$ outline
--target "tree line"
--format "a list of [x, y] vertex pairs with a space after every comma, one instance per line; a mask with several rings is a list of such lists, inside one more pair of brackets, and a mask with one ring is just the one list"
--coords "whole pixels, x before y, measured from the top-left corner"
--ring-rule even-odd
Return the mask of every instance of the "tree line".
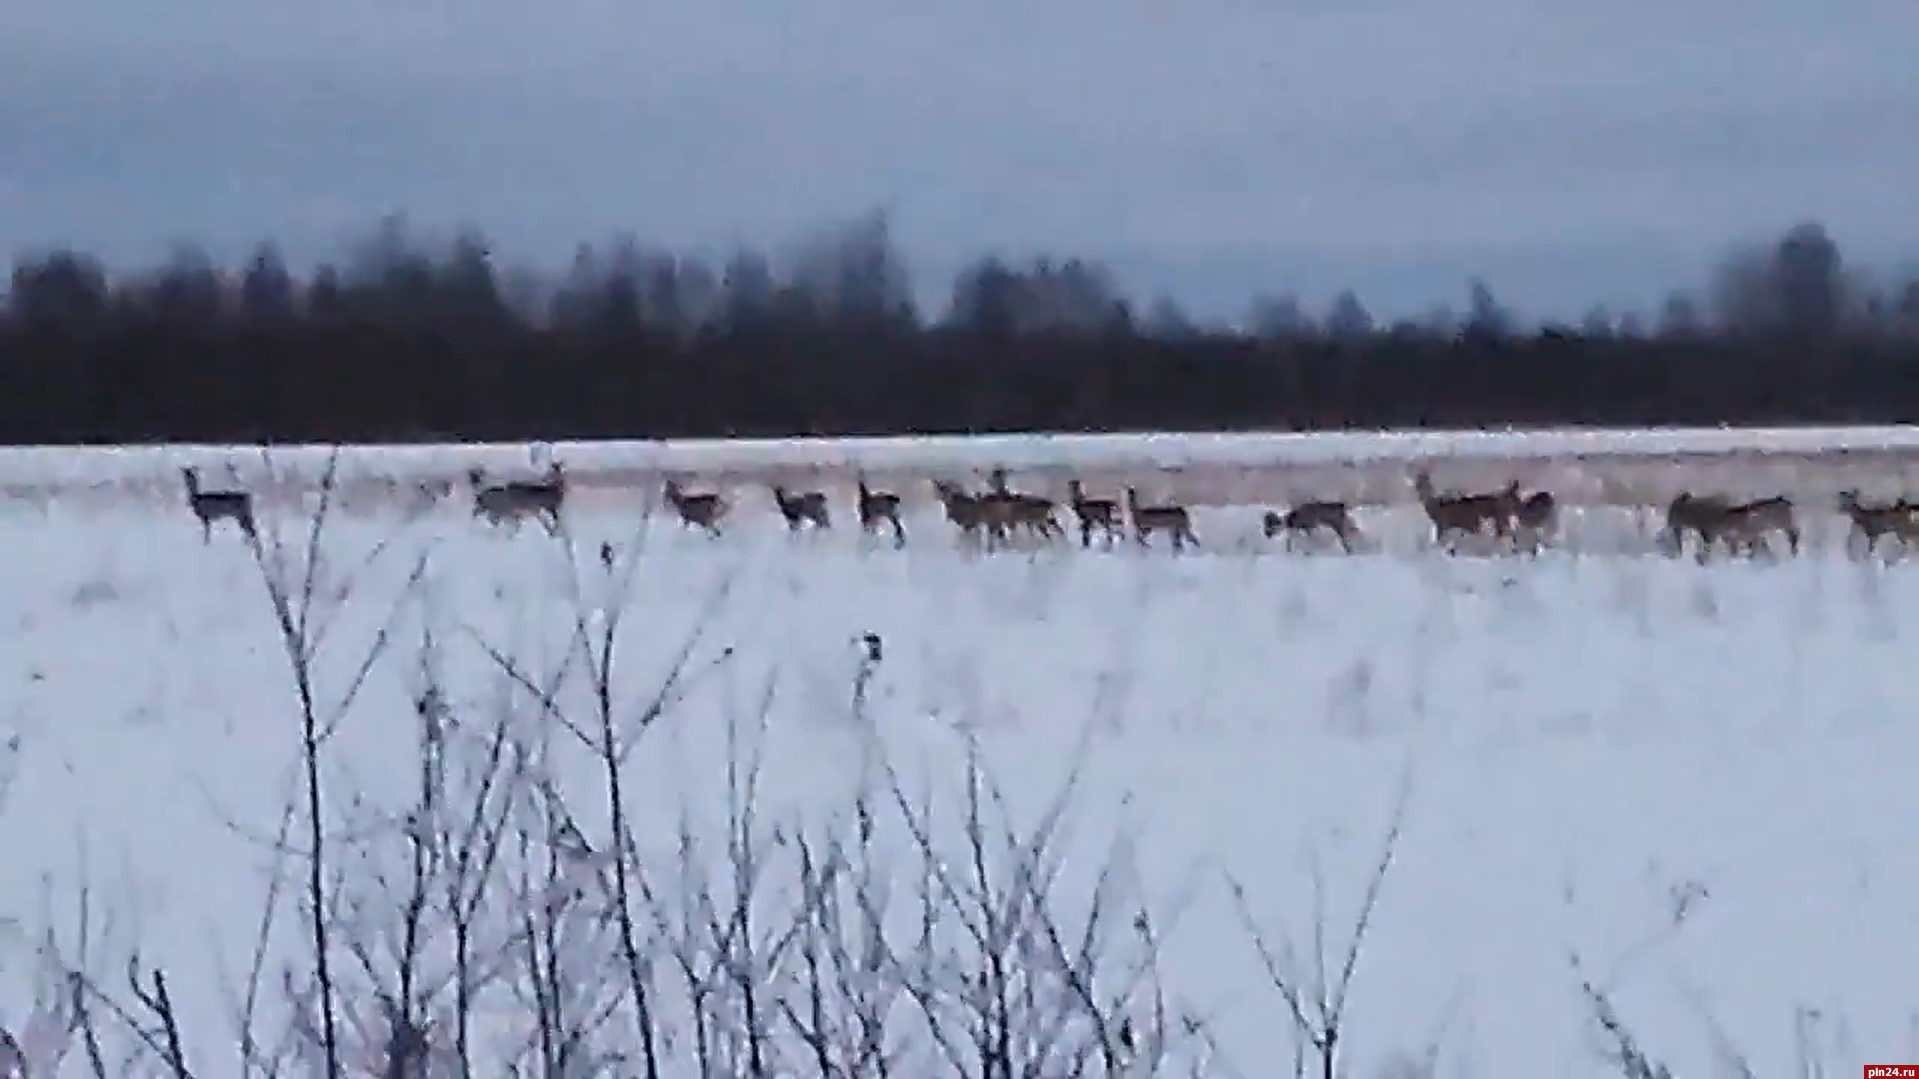
[[1257, 296], [1238, 326], [1202, 323], [1169, 298], [1136, 301], [1094, 260], [981, 258], [958, 274], [943, 311], [922, 311], [884, 214], [872, 214], [825, 230], [781, 260], [747, 249], [716, 266], [626, 239], [580, 247], [570, 269], [552, 279], [502, 264], [477, 232], [430, 244], [389, 218], [342, 259], [296, 276], [270, 242], [234, 268], [187, 247], [153, 269], [116, 274], [80, 250], [39, 251], [16, 261], [0, 321], [0, 443], [503, 440], [1146, 430], [1291, 430], [1528, 425], [1891, 424], [1919, 417], [1919, 280], [1878, 284], [1849, 268], [1822, 226], [1800, 223], [1771, 244], [1731, 251], [1705, 287], [1673, 295], [1652, 320], [1597, 308], [1574, 324], [1523, 325], [1485, 282], [1471, 282], [1468, 307], [1413, 320], [1378, 321], [1351, 291], [1316, 312], [1284, 293]]

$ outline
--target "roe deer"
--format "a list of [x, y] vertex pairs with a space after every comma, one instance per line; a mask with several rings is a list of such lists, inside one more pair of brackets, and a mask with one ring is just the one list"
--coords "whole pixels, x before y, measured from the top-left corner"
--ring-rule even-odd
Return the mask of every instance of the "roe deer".
[[980, 497], [971, 494], [947, 481], [935, 479], [931, 481], [948, 519], [961, 531], [963, 539], [974, 542], [980, 541], [983, 537], [989, 539], [996, 526], [989, 521], [985, 503]]
[[1291, 550], [1298, 538], [1309, 536], [1321, 529], [1330, 530], [1339, 542], [1344, 552], [1350, 554], [1354, 552], [1354, 541], [1359, 535], [1346, 503], [1334, 501], [1308, 501], [1297, 505], [1284, 514], [1269, 510], [1264, 514], [1263, 525], [1264, 536], [1269, 539], [1283, 532], [1287, 548]]
[[1883, 537], [1891, 536], [1898, 540], [1901, 553], [1910, 548], [1919, 536], [1919, 506], [1903, 497], [1892, 503], [1862, 504], [1857, 489], [1849, 489], [1838, 493], [1838, 505], [1852, 522], [1847, 544], [1850, 548], [1855, 539], [1863, 537], [1865, 543], [1863, 555], [1870, 557]]
[[1771, 552], [1770, 537], [1777, 532], [1788, 540], [1789, 553], [1796, 556], [1800, 551], [1801, 535], [1793, 502], [1785, 496], [1773, 496], [1729, 507], [1725, 511], [1722, 532], [1735, 544], [1743, 543], [1748, 554], [1755, 557], [1762, 551]]
[[816, 529], [830, 528], [830, 514], [824, 493], [809, 491], [792, 496], [783, 486], [773, 485], [772, 491], [780, 512], [791, 531], [796, 531], [809, 524]]
[[1005, 470], [997, 467], [991, 474], [992, 489], [982, 499], [996, 538], [1009, 539], [1014, 528], [1024, 528], [1042, 541], [1063, 537], [1065, 532], [1054, 516], [1055, 505], [1050, 499], [1012, 491], [1008, 488]]
[[203, 527], [203, 545], [210, 542], [211, 526], [222, 519], [233, 521], [244, 535], [257, 541], [257, 531], [253, 514], [251, 493], [239, 490], [202, 491], [196, 469], [188, 468], [181, 469], [190, 508]]
[[1699, 560], [1702, 564], [1709, 558], [1711, 550], [1724, 528], [1730, 501], [1721, 496], [1698, 496], [1683, 490], [1670, 501], [1666, 513], [1666, 523], [1659, 535], [1659, 546], [1676, 558], [1684, 553], [1686, 536], [1689, 532], [1697, 536], [1699, 544]]
[[1188, 510], [1182, 505], [1172, 503], [1148, 506], [1140, 504], [1136, 488], [1128, 487], [1126, 491], [1127, 510], [1131, 518], [1136, 542], [1145, 547], [1152, 532], [1164, 532], [1169, 534], [1175, 551], [1183, 550], [1186, 543], [1200, 545], [1192, 529]]
[[1440, 494], [1434, 489], [1429, 472], [1422, 468], [1414, 477], [1415, 490], [1434, 529], [1434, 538], [1437, 545], [1446, 547], [1449, 540], [1462, 536], [1481, 536], [1487, 522], [1492, 523], [1497, 540], [1511, 540], [1510, 496], [1516, 493], [1516, 483], [1503, 492], [1487, 494]]
[[1068, 481], [1069, 504], [1079, 524], [1083, 548], [1088, 548], [1094, 531], [1098, 530], [1103, 534], [1107, 546], [1111, 547], [1120, 534], [1120, 520], [1119, 507], [1115, 501], [1104, 499], [1089, 499], [1084, 496], [1081, 482], [1076, 478]]
[[717, 493], [687, 494], [676, 480], [670, 478], [664, 481], [664, 495], [675, 510], [684, 526], [701, 528], [711, 535], [720, 536], [719, 522], [726, 516], [728, 505], [725, 499]]
[[1040, 540], [1047, 541], [1064, 537], [1065, 531], [1056, 518], [1054, 502], [1042, 497], [1020, 493], [1010, 493], [994, 497], [995, 507], [993, 511], [1003, 523], [1004, 530], [1009, 533], [1015, 527], [1023, 528]]
[[1666, 527], [1661, 536], [1662, 544], [1675, 556], [1683, 552], [1685, 534], [1689, 531], [1699, 536], [1700, 546], [1698, 560], [1703, 564], [1709, 559], [1712, 549], [1720, 539], [1726, 540], [1729, 553], [1756, 555], [1762, 550], [1769, 550], [1770, 536], [1776, 532], [1786, 536], [1791, 553], [1798, 554], [1801, 539], [1792, 502], [1781, 496], [1736, 504], [1721, 496], [1697, 496], [1682, 491], [1668, 506]]
[[562, 465], [552, 461], [545, 478], [535, 481], [516, 480], [497, 484], [488, 483], [481, 468], [475, 467], [468, 472], [474, 489], [473, 517], [483, 516], [493, 525], [509, 524], [515, 531], [523, 518], [538, 518], [549, 531], [558, 531], [567, 487]]
[[861, 476], [858, 480], [858, 511], [862, 530], [869, 533], [877, 532], [882, 524], [890, 524], [894, 534], [896, 547], [905, 545], [905, 537], [902, 523], [899, 516], [900, 498], [892, 493], [872, 491]]
[[1528, 551], [1536, 555], [1543, 545], [1552, 540], [1557, 530], [1558, 518], [1558, 506], [1555, 496], [1548, 491], [1538, 491], [1522, 499], [1518, 497], [1518, 485], [1516, 481], [1507, 488], [1511, 499], [1510, 514], [1516, 548], [1523, 540]]

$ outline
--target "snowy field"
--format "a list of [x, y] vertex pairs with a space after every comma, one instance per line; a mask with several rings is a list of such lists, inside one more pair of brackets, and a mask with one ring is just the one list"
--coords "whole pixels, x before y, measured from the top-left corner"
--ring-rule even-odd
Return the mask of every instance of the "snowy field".
[[[1800, 559], [1695, 565], [1593, 540], [1578, 556], [1449, 559], [1418, 550], [1413, 518], [1384, 510], [1362, 520], [1385, 549], [1361, 556], [1289, 555], [1251, 543], [1257, 514], [1201, 511], [1200, 534], [1235, 537], [1186, 558], [1132, 549], [967, 555], [917, 509], [905, 550], [835, 533], [790, 537], [767, 506], [717, 541], [614, 507], [573, 514], [566, 539], [490, 533], [458, 496], [431, 510], [333, 513], [314, 542], [306, 510], [273, 506], [257, 555], [230, 529], [207, 545], [177, 497], [0, 510], [0, 685], [0, 1021], [47, 1075], [91, 1075], [89, 1028], [109, 1075], [324, 1075], [302, 728], [313, 719], [322, 796], [320, 877], [342, 1073], [379, 1077], [415, 1041], [441, 1077], [463, 1048], [477, 1075], [644, 1076], [647, 1032], [663, 1075], [775, 1075], [880, 1075], [860, 1049], [876, 1044], [895, 1075], [996, 1074], [980, 1057], [1003, 1053], [1013, 1075], [1271, 1076], [1318, 1070], [1319, 982], [1337, 984], [1362, 913], [1366, 927], [1338, 1020], [1340, 1073], [1357, 1077], [1623, 1075], [1622, 1038], [1679, 1076], [1817, 1074], [1919, 1059], [1919, 859], [1911, 659], [1919, 633], [1919, 567], [1850, 560], [1830, 541]], [[185, 1060], [174, 1072], [152, 1001], [161, 969]], [[306, 642], [314, 703], [304, 710], [287, 639]], [[609, 730], [622, 800], [615, 820], [600, 738]]]
[[778, 474], [847, 477], [861, 471], [881, 476], [980, 473], [999, 466], [1017, 473], [1190, 474], [1400, 466], [1434, 458], [1472, 468], [1519, 460], [1570, 462], [1728, 461], [1748, 470], [1773, 459], [1791, 464], [1857, 461], [1906, 464], [1919, 454], [1919, 426], [1894, 427], [1585, 429], [1215, 434], [1012, 435], [826, 439], [628, 441], [330, 447], [317, 445], [235, 446], [0, 447], [0, 487], [19, 496], [177, 492], [178, 469], [186, 465], [255, 490], [270, 486], [311, 487], [330, 466], [342, 483], [412, 483], [463, 477], [468, 467], [483, 466], [490, 472], [523, 470], [534, 460], [561, 460], [577, 480], [645, 476], [651, 484], [666, 471], [759, 482]]

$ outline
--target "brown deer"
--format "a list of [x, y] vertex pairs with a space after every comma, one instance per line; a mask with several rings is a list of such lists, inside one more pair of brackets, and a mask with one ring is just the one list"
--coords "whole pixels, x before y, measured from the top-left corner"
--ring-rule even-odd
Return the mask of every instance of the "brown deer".
[[1558, 506], [1556, 498], [1551, 492], [1542, 490], [1523, 498], [1519, 498], [1519, 486], [1516, 480], [1507, 489], [1510, 504], [1509, 511], [1515, 546], [1523, 544], [1530, 553], [1536, 554], [1557, 534]]
[[1050, 499], [1023, 493], [1010, 493], [994, 499], [998, 505], [996, 512], [1000, 515], [1008, 532], [1015, 528], [1022, 528], [1042, 542], [1063, 538], [1066, 532], [1056, 517], [1056, 507]]
[[1699, 562], [1704, 563], [1710, 556], [1711, 549], [1723, 533], [1731, 503], [1722, 496], [1699, 496], [1683, 490], [1670, 501], [1666, 513], [1666, 523], [1659, 536], [1660, 546], [1674, 557], [1684, 554], [1686, 534], [1690, 533], [1697, 537], [1699, 545]]
[[1132, 522], [1136, 544], [1147, 547], [1150, 535], [1155, 532], [1166, 532], [1171, 538], [1173, 549], [1180, 552], [1188, 542], [1198, 547], [1199, 542], [1192, 529], [1188, 509], [1182, 505], [1171, 503], [1148, 506], [1140, 504], [1136, 488], [1128, 487], [1126, 491], [1126, 506]]
[[858, 510], [862, 531], [875, 534], [883, 524], [890, 524], [894, 534], [896, 547], [903, 546], [906, 539], [900, 517], [900, 498], [895, 494], [870, 490], [863, 477], [858, 479]]
[[1426, 513], [1433, 526], [1435, 543], [1450, 550], [1449, 541], [1459, 537], [1484, 535], [1484, 524], [1492, 523], [1497, 540], [1511, 540], [1511, 495], [1516, 493], [1516, 484], [1501, 492], [1486, 494], [1439, 494], [1434, 488], [1429, 471], [1422, 469], [1414, 477], [1415, 490]]
[[825, 495], [816, 491], [803, 492], [796, 495], [789, 493], [783, 486], [773, 485], [772, 491], [779, 510], [791, 531], [798, 531], [809, 524], [816, 530], [830, 528], [830, 513]]
[[672, 505], [684, 526], [701, 528], [709, 534], [716, 537], [720, 535], [720, 523], [726, 515], [729, 507], [727, 502], [719, 493], [709, 493], [687, 494], [675, 479], [669, 478], [664, 481], [664, 495], [668, 502]]
[[1332, 531], [1345, 553], [1351, 554], [1359, 534], [1346, 503], [1334, 501], [1308, 501], [1297, 505], [1283, 514], [1270, 510], [1265, 513], [1263, 521], [1264, 536], [1269, 539], [1284, 532], [1287, 549], [1292, 549], [1297, 539], [1310, 536], [1322, 529]]
[[1726, 511], [1722, 532], [1734, 545], [1743, 545], [1749, 556], [1771, 551], [1770, 540], [1775, 533], [1784, 536], [1788, 542], [1789, 553], [1796, 556], [1801, 548], [1801, 535], [1793, 502], [1785, 496], [1773, 496], [1729, 507]]
[[1119, 505], [1114, 501], [1106, 499], [1089, 499], [1085, 497], [1081, 481], [1076, 478], [1068, 481], [1069, 504], [1079, 524], [1083, 548], [1089, 548], [1093, 533], [1097, 530], [1103, 534], [1107, 546], [1111, 547], [1121, 534]]
[[1675, 556], [1683, 552], [1686, 532], [1697, 534], [1699, 541], [1698, 561], [1705, 564], [1718, 540], [1725, 539], [1729, 553], [1755, 555], [1769, 548], [1769, 540], [1774, 533], [1785, 535], [1792, 554], [1799, 553], [1801, 538], [1792, 501], [1782, 496], [1735, 504], [1722, 496], [1697, 496], [1682, 491], [1668, 506], [1666, 526], [1661, 535], [1662, 545]]
[[961, 531], [963, 539], [976, 543], [984, 539], [990, 543], [996, 527], [990, 519], [982, 497], [973, 495], [947, 481], [935, 479], [931, 481], [947, 518]]
[[1042, 541], [1064, 537], [1064, 530], [1054, 516], [1055, 506], [1051, 500], [1038, 496], [1012, 491], [1008, 488], [1005, 470], [997, 468], [991, 474], [992, 490], [983, 496], [986, 512], [998, 538], [1009, 539], [1016, 528], [1022, 528]]
[[203, 528], [203, 545], [209, 543], [212, 525], [221, 520], [231, 520], [245, 536], [257, 542], [258, 538], [251, 494], [240, 490], [202, 490], [196, 469], [181, 468], [189, 507]]
[[538, 518], [549, 531], [557, 531], [566, 494], [566, 478], [559, 462], [551, 462], [545, 478], [535, 481], [510, 481], [499, 484], [488, 483], [481, 467], [470, 468], [469, 478], [474, 488], [473, 516], [486, 518], [493, 525], [509, 524], [515, 531], [523, 518]]
[[1903, 497], [1892, 503], [1863, 504], [1857, 489], [1849, 489], [1838, 493], [1839, 508], [1850, 518], [1851, 528], [1848, 538], [1848, 547], [1858, 538], [1864, 538], [1863, 556], [1872, 556], [1881, 539], [1890, 536], [1897, 540], [1902, 554], [1919, 538], [1919, 506]]

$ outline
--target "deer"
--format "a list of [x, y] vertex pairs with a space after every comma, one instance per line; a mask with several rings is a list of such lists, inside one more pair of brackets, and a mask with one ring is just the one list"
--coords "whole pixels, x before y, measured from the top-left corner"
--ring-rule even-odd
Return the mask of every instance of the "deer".
[[196, 469], [183, 466], [182, 473], [189, 507], [203, 528], [203, 545], [210, 543], [211, 527], [221, 520], [231, 520], [246, 537], [257, 542], [258, 538], [251, 493], [239, 490], [202, 490]]
[[876, 533], [883, 524], [890, 524], [894, 534], [896, 547], [903, 546], [906, 540], [900, 516], [900, 498], [895, 494], [870, 490], [863, 476], [858, 479], [857, 490], [857, 507], [862, 530], [867, 533]]
[[1069, 505], [1078, 521], [1082, 540], [1082, 548], [1089, 548], [1093, 533], [1097, 530], [1103, 534], [1106, 545], [1110, 548], [1120, 535], [1120, 510], [1116, 501], [1105, 499], [1089, 499], [1085, 497], [1081, 481], [1075, 478], [1068, 482]]
[[1773, 496], [1728, 507], [1725, 512], [1723, 532], [1733, 544], [1743, 544], [1749, 556], [1757, 556], [1762, 550], [1770, 552], [1770, 537], [1777, 532], [1788, 540], [1789, 553], [1796, 556], [1801, 549], [1801, 535], [1793, 502], [1785, 496]]
[[967, 492], [947, 481], [935, 479], [931, 481], [947, 517], [961, 532], [963, 539], [977, 543], [984, 537], [990, 542], [997, 530], [997, 525], [991, 522], [983, 499]]
[[1359, 536], [1346, 503], [1335, 501], [1307, 501], [1297, 505], [1283, 514], [1269, 509], [1263, 516], [1263, 534], [1268, 540], [1284, 532], [1286, 546], [1290, 550], [1298, 538], [1311, 535], [1321, 529], [1332, 531], [1346, 554], [1354, 553], [1354, 542]]
[[1516, 494], [1516, 483], [1500, 493], [1459, 495], [1453, 494], [1442, 495], [1434, 490], [1429, 471], [1422, 469], [1414, 476], [1415, 490], [1426, 513], [1434, 528], [1435, 543], [1444, 547], [1457, 536], [1483, 536], [1484, 524], [1491, 522], [1497, 538], [1503, 540], [1511, 540], [1511, 496]]
[[1660, 534], [1660, 545], [1675, 557], [1683, 554], [1686, 536], [1689, 532], [1697, 536], [1699, 543], [1699, 561], [1703, 564], [1709, 557], [1711, 549], [1724, 530], [1731, 502], [1721, 496], [1699, 496], [1683, 490], [1670, 501], [1666, 513], [1666, 523]]
[[719, 494], [710, 492], [694, 494], [687, 494], [675, 479], [669, 478], [664, 481], [664, 496], [674, 509], [685, 527], [697, 527], [716, 537], [720, 535], [719, 525], [729, 509], [727, 501]]
[[1770, 537], [1775, 531], [1786, 536], [1791, 553], [1796, 555], [1800, 548], [1801, 538], [1792, 501], [1782, 496], [1735, 504], [1722, 496], [1697, 496], [1682, 491], [1668, 506], [1666, 527], [1662, 533], [1662, 542], [1675, 556], [1683, 552], [1685, 534], [1690, 531], [1700, 538], [1698, 561], [1705, 563], [1718, 540], [1725, 539], [1730, 553], [1755, 555], [1767, 548]]
[[1529, 553], [1537, 554], [1545, 542], [1551, 539], [1557, 529], [1558, 515], [1558, 503], [1550, 491], [1540, 490], [1524, 498], [1519, 498], [1519, 484], [1516, 480], [1507, 487], [1506, 495], [1509, 501], [1508, 516], [1512, 523], [1513, 538], [1516, 547], [1523, 541]]
[[1015, 528], [1023, 528], [1043, 541], [1064, 537], [1064, 531], [1054, 516], [1055, 506], [1051, 500], [1039, 496], [1010, 491], [1004, 468], [995, 468], [991, 474], [992, 489], [983, 498], [989, 520], [999, 538], [1009, 539]]
[[557, 531], [566, 494], [566, 481], [562, 466], [556, 461], [550, 463], [546, 476], [538, 481], [515, 480], [497, 484], [488, 483], [481, 467], [470, 468], [468, 476], [474, 488], [473, 517], [484, 517], [494, 526], [506, 524], [516, 531], [523, 518], [538, 518], [549, 531]]
[[1043, 542], [1064, 537], [1065, 531], [1056, 518], [1054, 502], [1042, 497], [1020, 493], [1007, 493], [993, 498], [993, 506], [990, 512], [997, 516], [1008, 534], [1015, 528], [1022, 528]]
[[1860, 501], [1860, 493], [1855, 489], [1848, 489], [1838, 494], [1838, 506], [1852, 522], [1847, 544], [1862, 536], [1865, 541], [1864, 556], [1871, 556], [1882, 538], [1890, 536], [1898, 540], [1901, 552], [1908, 550], [1919, 536], [1919, 506], [1903, 497], [1892, 503], [1865, 504]]
[[783, 486], [773, 485], [772, 491], [779, 510], [790, 530], [796, 532], [809, 524], [816, 530], [830, 528], [830, 513], [825, 495], [817, 491], [802, 492], [796, 495], [790, 494]]
[[1198, 546], [1199, 542], [1191, 527], [1190, 515], [1186, 507], [1178, 504], [1141, 505], [1136, 488], [1128, 487], [1126, 491], [1126, 502], [1128, 513], [1131, 518], [1136, 544], [1147, 547], [1150, 534], [1163, 531], [1169, 535], [1175, 552], [1183, 550], [1186, 542]]

